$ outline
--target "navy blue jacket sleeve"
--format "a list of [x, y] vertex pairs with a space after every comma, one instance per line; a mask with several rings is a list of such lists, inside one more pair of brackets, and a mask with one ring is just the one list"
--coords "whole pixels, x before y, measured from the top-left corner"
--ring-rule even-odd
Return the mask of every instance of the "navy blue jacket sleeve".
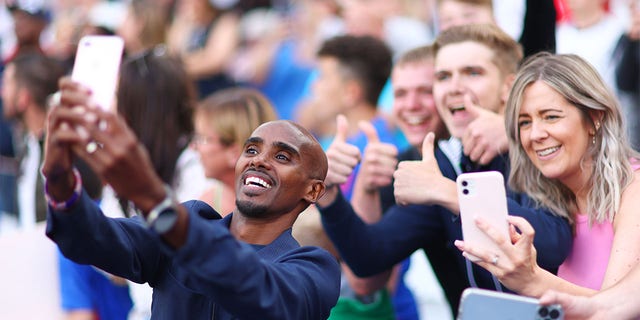
[[56, 212], [48, 208], [46, 235], [58, 245], [63, 255], [77, 263], [93, 265], [109, 273], [140, 283], [148, 282], [153, 284], [158, 275], [157, 270], [162, 258], [158, 236], [148, 231], [137, 218], [125, 219], [114, 219], [105, 217], [95, 202], [83, 191], [79, 201], [67, 212]]
[[[186, 244], [177, 251], [168, 246], [163, 245], [163, 249], [174, 258], [174, 263], [180, 266], [174, 274], [177, 280], [189, 289], [211, 297], [228, 312], [239, 318], [255, 318], [258, 314], [260, 319], [326, 319], [337, 300], [339, 293], [340, 271], [337, 261], [327, 252], [316, 247], [299, 247], [296, 242], [293, 251], [286, 241], [295, 241], [290, 235], [290, 230], [266, 247], [257, 251], [249, 245], [236, 240], [222, 223], [205, 223], [193, 210], [189, 210], [190, 216], [188, 236]], [[263, 259], [260, 255], [262, 250], [271, 251], [263, 254], [271, 259]]]
[[533, 227], [535, 231], [534, 245], [537, 251], [537, 263], [543, 268], [556, 274], [558, 268], [563, 262], [570, 252], [572, 247], [573, 239], [573, 235], [571, 227], [567, 220], [557, 216], [547, 210], [541, 208], [535, 209], [536, 206], [530, 198], [523, 194], [508, 193], [508, 211], [510, 215], [519, 216], [525, 218]]
[[418, 249], [431, 245], [442, 243], [446, 237], [442, 221], [441, 207], [435, 206], [419, 206], [415, 205], [402, 207], [393, 206], [385, 213], [380, 221], [374, 224], [366, 224], [355, 213], [349, 202], [340, 194], [334, 203], [321, 209], [323, 225], [328, 235], [345, 261], [356, 275], [363, 277], [370, 276], [389, 269]]
[[[356, 215], [351, 206], [341, 195], [333, 204], [321, 209], [323, 226], [344, 260], [358, 276], [370, 276], [388, 269], [418, 249], [434, 245], [452, 246], [453, 240], [462, 239], [460, 220], [443, 207], [414, 205], [406, 206], [392, 206], [378, 223], [367, 225]], [[529, 198], [520, 194], [509, 194], [508, 201], [509, 214], [523, 217], [529, 221], [537, 232], [533, 243], [538, 252], [537, 261], [541, 267], [554, 273], [570, 252], [572, 245], [572, 232], [569, 223], [564, 219], [554, 215], [547, 210], [537, 208]]]

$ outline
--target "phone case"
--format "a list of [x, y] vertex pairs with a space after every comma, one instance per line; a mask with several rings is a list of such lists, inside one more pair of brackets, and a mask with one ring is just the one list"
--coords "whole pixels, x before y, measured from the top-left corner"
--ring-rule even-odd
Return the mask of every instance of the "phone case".
[[80, 39], [77, 50], [72, 73], [71, 78], [75, 81], [79, 82], [88, 87], [92, 92], [92, 101], [105, 110], [111, 110], [115, 94], [124, 45], [122, 38], [115, 36], [86, 36]]
[[563, 310], [560, 305], [541, 306], [537, 299], [506, 293], [474, 288], [467, 288], [462, 295], [457, 320], [484, 320], [488, 319], [495, 320], [562, 320], [564, 317]]
[[[463, 238], [466, 243], [477, 245], [494, 252], [500, 252], [496, 244], [482, 231], [477, 227], [474, 221], [474, 217], [482, 217], [494, 226], [502, 234], [508, 238], [507, 208], [506, 195], [504, 184], [504, 179], [501, 173], [496, 171], [487, 171], [485, 172], [466, 173], [459, 175], [456, 181], [458, 193], [458, 197], [462, 227]], [[470, 255], [469, 260], [476, 261], [479, 259]]]

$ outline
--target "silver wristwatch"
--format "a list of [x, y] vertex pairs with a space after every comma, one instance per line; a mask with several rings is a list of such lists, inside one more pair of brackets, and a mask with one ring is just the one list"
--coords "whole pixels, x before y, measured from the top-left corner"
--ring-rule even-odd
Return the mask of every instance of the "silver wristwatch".
[[165, 184], [164, 187], [166, 194], [165, 198], [160, 203], [150, 210], [149, 214], [142, 220], [146, 222], [147, 227], [153, 230], [159, 234], [163, 234], [172, 229], [177, 221], [178, 216], [177, 209], [177, 203], [173, 192], [169, 186]]

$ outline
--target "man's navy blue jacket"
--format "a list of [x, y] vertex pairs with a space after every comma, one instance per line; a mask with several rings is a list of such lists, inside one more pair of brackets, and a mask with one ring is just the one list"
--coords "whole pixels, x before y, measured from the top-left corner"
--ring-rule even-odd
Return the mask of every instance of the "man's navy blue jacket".
[[340, 268], [336, 260], [327, 252], [316, 247], [302, 247], [293, 239], [290, 228], [269, 245], [257, 249], [250, 245], [236, 240], [229, 232], [230, 215], [222, 219], [211, 207], [200, 201], [184, 202], [190, 216], [187, 242], [178, 250], [174, 250], [163, 242], [159, 235], [146, 228], [138, 218], [107, 219], [84, 191], [79, 201], [69, 212], [55, 212], [49, 209], [46, 235], [56, 242], [64, 255], [77, 263], [90, 264], [110, 273], [140, 283], [148, 282], [153, 288], [152, 319], [326, 319], [339, 296]]
[[[419, 249], [427, 249], [431, 246], [444, 246], [456, 254], [458, 264], [450, 268], [459, 268], [461, 275], [466, 274], [466, 262], [460, 251], [454, 246], [453, 241], [462, 239], [461, 223], [459, 217], [443, 207], [435, 205], [427, 206], [423, 205], [393, 206], [386, 211], [380, 221], [370, 225], [366, 224], [356, 215], [351, 206], [340, 194], [335, 202], [328, 206], [320, 209], [324, 228], [344, 260], [358, 277], [370, 276], [389, 269]], [[532, 200], [523, 194], [516, 194], [507, 187], [508, 207], [509, 214], [526, 218], [532, 225], [536, 232], [534, 243], [537, 250], [537, 261], [541, 267], [554, 273], [570, 252], [573, 240], [571, 228], [567, 220], [554, 215], [550, 211], [540, 208], [536, 209]], [[473, 274], [478, 287], [496, 290], [491, 274], [479, 266], [473, 265]], [[440, 149], [436, 147], [435, 155], [442, 174], [455, 181], [457, 174], [448, 158]], [[508, 155], [495, 157], [490, 164], [479, 169], [479, 171], [498, 171], [508, 178]]]

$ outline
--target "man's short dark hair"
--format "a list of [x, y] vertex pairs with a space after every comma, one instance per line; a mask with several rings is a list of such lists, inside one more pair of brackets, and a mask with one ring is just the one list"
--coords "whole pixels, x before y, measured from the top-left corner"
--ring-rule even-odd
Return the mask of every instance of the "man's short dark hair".
[[364, 90], [364, 94], [366, 101], [372, 105], [376, 106], [380, 94], [390, 75], [392, 64], [392, 53], [388, 46], [382, 41], [370, 36], [361, 36], [345, 35], [332, 38], [324, 42], [317, 55], [319, 58], [326, 57], [331, 57], [338, 60], [341, 68], [353, 76], [356, 80], [360, 82]]
[[65, 69], [59, 60], [45, 56], [39, 53], [26, 53], [17, 56], [9, 64], [14, 65], [15, 71], [14, 75], [16, 83], [19, 87], [26, 88], [29, 92], [36, 104], [44, 110], [47, 104], [47, 97], [57, 91], [58, 87], [58, 81], [65, 73]]

